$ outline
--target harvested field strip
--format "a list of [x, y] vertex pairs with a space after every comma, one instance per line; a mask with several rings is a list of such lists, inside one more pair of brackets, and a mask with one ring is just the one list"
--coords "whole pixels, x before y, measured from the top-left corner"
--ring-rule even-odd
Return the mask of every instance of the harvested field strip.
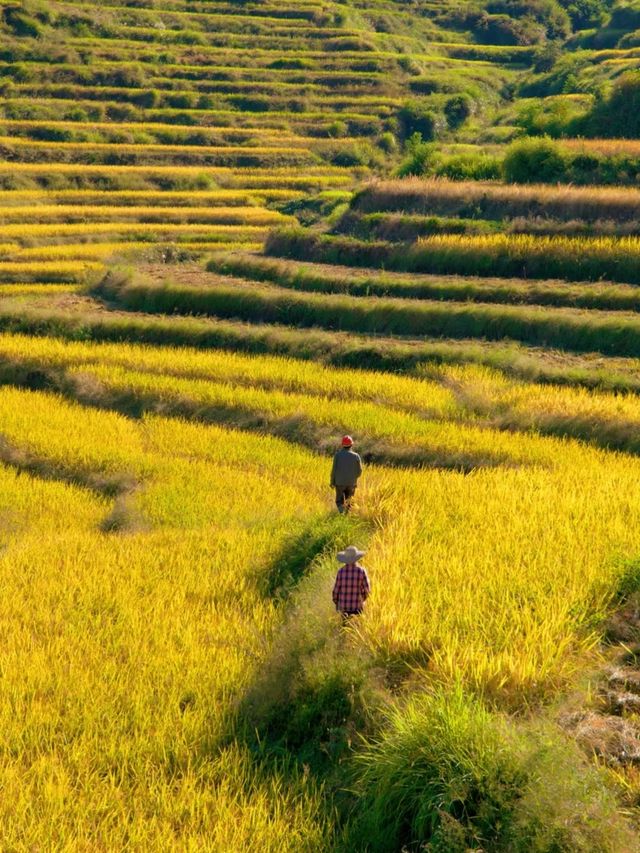
[[[15, 163], [3, 161], [0, 165], [0, 171], [8, 171], [18, 173], [32, 173], [52, 171], [56, 173], [79, 172], [88, 174], [123, 173], [158, 174], [165, 175], [169, 173], [181, 175], [202, 175], [201, 170], [191, 166], [167, 166], [109, 165], [91, 164], [79, 166], [65, 163]], [[290, 172], [287, 167], [265, 168], [256, 167], [240, 171], [227, 167], [213, 168], [207, 170], [207, 174], [214, 178], [223, 179], [229, 177], [239, 180], [252, 179], [280, 179], [286, 185]], [[309, 170], [307, 177], [344, 180], [347, 176], [342, 168], [325, 165], [318, 165]]]
[[628, 139], [581, 139], [562, 139], [561, 142], [562, 147], [567, 148], [573, 151], [584, 151], [590, 153], [596, 153], [608, 157], [615, 157], [621, 155], [636, 157], [640, 156], [640, 140]]
[[[324, 148], [336, 149], [344, 146], [356, 144], [361, 140], [356, 137], [343, 136], [332, 138], [296, 135], [292, 132], [264, 127], [221, 127], [201, 126], [195, 131], [193, 125], [180, 125], [144, 123], [143, 133], [140, 124], [105, 123], [97, 122], [88, 127], [85, 123], [62, 121], [41, 121], [25, 124], [0, 119], [4, 149], [32, 148], [49, 146], [54, 152], [58, 146], [85, 145], [94, 150], [97, 146], [118, 145], [124, 151], [143, 149], [153, 152], [158, 148], [174, 154], [198, 150], [205, 153], [212, 147], [242, 146], [242, 148], [312, 148], [321, 152]], [[68, 134], [68, 139], [55, 139]], [[11, 136], [7, 136], [7, 130], [11, 130]]]
[[[218, 80], [222, 82], [254, 82], [264, 83], [284, 81], [293, 84], [318, 84], [331, 89], [354, 84], [365, 87], [387, 82], [384, 68], [373, 70], [361, 70], [346, 63], [344, 67], [336, 69], [321, 69], [306, 61], [307, 68], [273, 68], [268, 64], [251, 68], [241, 65], [234, 65], [232, 58], [229, 65], [212, 64], [192, 65], [167, 64], [162, 66], [160, 78], [157, 67], [144, 68], [151, 73], [145, 76], [145, 83], [161, 81], [167, 85], [180, 81], [187, 85]], [[48, 66], [41, 62], [25, 62], [20, 64], [27, 75], [38, 80], [57, 83], [63, 82], [98, 83], [120, 70], [123, 60], [108, 61], [102, 57], [90, 70], [84, 66], [65, 63]], [[0, 63], [0, 73], [10, 74], [11, 64]], [[19, 118], [8, 121], [20, 123]], [[450, 60], [444, 64], [452, 65]]]
[[[114, 241], [118, 234], [109, 235], [113, 242], [104, 242], [100, 236], [94, 236], [98, 242], [60, 243], [22, 248], [11, 255], [17, 266], [26, 262], [49, 262], [58, 267], [66, 261], [86, 261], [85, 268], [103, 269], [102, 264], [91, 264], [90, 260], [109, 259], [112, 255], [120, 257], [129, 254], [136, 255], [141, 251], [155, 251], [153, 239], [133, 241], [126, 238], [130, 235], [122, 235], [121, 241]], [[160, 240], [159, 251], [171, 253], [175, 247], [187, 252], [210, 252], [213, 244], [211, 240], [204, 242], [196, 242], [188, 235], [171, 234]], [[260, 251], [262, 243], [249, 240], [229, 242], [224, 239], [215, 240], [215, 249], [229, 251], [241, 249], [245, 251]], [[3, 266], [0, 262], [0, 275]]]
[[[145, 97], [146, 90], [134, 88], [47, 84], [39, 85], [19, 84], [15, 86], [15, 97], [33, 100], [54, 98], [63, 101], [80, 99], [94, 102], [113, 101], [128, 102], [136, 105], [136, 101]], [[401, 102], [399, 98], [373, 94], [345, 95], [333, 94], [331, 89], [327, 92], [309, 92], [310, 106], [320, 111], [326, 105], [328, 110], [353, 110], [374, 112], [399, 106]], [[159, 91], [159, 100], [158, 107], [182, 107], [177, 101], [187, 97], [190, 101], [188, 108], [199, 108], [206, 111], [209, 106], [198, 106], [198, 100], [203, 94], [197, 90], [171, 90]], [[289, 100], [300, 96], [300, 86], [297, 87], [297, 94], [287, 92], [286, 87], [275, 83], [270, 86], [273, 99], [273, 110], [278, 110], [278, 104], [283, 105], [279, 108], [284, 111]], [[236, 95], [219, 93], [217, 103], [211, 105], [215, 108], [232, 105], [247, 95], [240, 93]]]
[[[48, 131], [55, 130], [89, 133], [100, 131], [118, 132], [122, 135], [127, 131], [140, 132], [140, 122], [114, 122], [98, 121], [88, 124], [84, 122], [65, 120], [14, 119], [1, 118], [0, 127], [9, 129], [14, 133], [21, 130], [34, 131], [44, 130]], [[165, 132], [171, 136], [191, 136], [195, 133], [216, 134], [227, 134], [240, 137], [259, 138], [265, 135], [287, 139], [296, 138], [291, 132], [275, 125], [255, 127], [247, 126], [230, 127], [226, 125], [209, 125], [195, 130], [193, 125], [179, 125], [168, 123], [144, 122], [144, 133]], [[307, 137], [308, 142], [315, 141], [315, 137]]]
[[544, 308], [438, 302], [297, 292], [280, 288], [235, 280], [208, 287], [199, 287], [136, 281], [121, 283], [105, 281], [97, 292], [125, 309], [161, 313], [200, 314], [262, 322], [281, 323], [307, 327], [313, 326], [372, 334], [399, 335], [409, 337], [438, 335], [455, 338], [483, 337], [489, 340], [516, 340], [532, 344], [586, 352], [598, 351], [607, 355], [640, 356], [640, 318], [631, 314]]
[[183, 190], [187, 188], [202, 189], [216, 180], [224, 188], [251, 189], [289, 189], [310, 191], [353, 184], [353, 177], [344, 170], [326, 171], [305, 168], [303, 175], [295, 175], [290, 168], [280, 175], [278, 168], [262, 170], [240, 170], [231, 168], [209, 167], [205, 170], [187, 166], [119, 166], [60, 164], [12, 164], [0, 162], [0, 181], [6, 181], [10, 187], [22, 177], [40, 182], [45, 186], [51, 186], [51, 175], [64, 176], [69, 184], [74, 182], [82, 188], [95, 185], [94, 181], [99, 180], [106, 184], [105, 189], [129, 190], [133, 179], [161, 184], [163, 189]]
[[422, 238], [410, 245], [395, 244], [383, 241], [365, 242], [350, 238], [320, 236], [301, 230], [273, 232], [266, 243], [267, 254], [324, 263], [340, 263], [350, 265], [382, 266], [399, 271], [439, 274], [484, 275], [541, 279], [556, 277], [578, 282], [605, 280], [633, 284], [640, 283], [640, 239], [635, 237], [612, 238], [608, 237], [581, 238], [522, 235], [438, 235]]
[[216, 255], [208, 260], [207, 268], [211, 272], [237, 276], [302, 291], [326, 293], [341, 293], [362, 297], [373, 296], [456, 301], [468, 301], [503, 304], [543, 305], [630, 311], [640, 310], [640, 292], [637, 287], [629, 285], [597, 284], [572, 285], [562, 281], [542, 281], [538, 283], [521, 280], [467, 278], [396, 273], [382, 273], [378, 270], [293, 262], [244, 254]]
[[535, 185], [505, 185], [477, 182], [449, 182], [442, 180], [425, 180], [410, 178], [396, 181], [380, 181], [364, 189], [354, 198], [353, 206], [356, 210], [373, 213], [386, 211], [497, 219], [520, 217], [545, 217], [563, 220], [574, 219], [587, 221], [610, 220], [617, 222], [636, 221], [640, 220], [640, 190], [632, 188], [586, 187]]

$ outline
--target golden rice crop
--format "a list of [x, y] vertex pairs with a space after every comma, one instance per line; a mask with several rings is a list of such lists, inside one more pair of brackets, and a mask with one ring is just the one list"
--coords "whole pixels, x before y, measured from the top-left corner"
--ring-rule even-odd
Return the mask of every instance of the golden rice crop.
[[20, 163], [0, 161], [0, 173], [9, 172], [14, 175], [21, 174], [41, 173], [104, 174], [117, 174], [166, 175], [170, 173], [180, 176], [200, 176], [205, 174], [215, 178], [233, 177], [238, 180], [251, 179], [273, 180], [290, 177], [301, 181], [309, 178], [341, 181], [348, 182], [352, 180], [343, 168], [326, 165], [305, 167], [303, 176], [295, 175], [296, 170], [291, 167], [280, 167], [268, 168], [258, 167], [238, 169], [231, 167], [207, 167], [172, 165], [114, 165], [51, 163]]
[[368, 440], [388, 442], [394, 447], [411, 451], [418, 449], [443, 465], [484, 464], [523, 464], [540, 465], [559, 464], [563, 456], [565, 443], [521, 434], [510, 435], [500, 431], [429, 420], [409, 412], [398, 411], [388, 406], [365, 402], [335, 401], [328, 397], [239, 386], [230, 383], [212, 382], [130, 371], [122, 368], [96, 364], [73, 368], [69, 371], [72, 376], [91, 377], [112, 393], [150, 396], [161, 404], [182, 406], [186, 400], [195, 408], [246, 412], [254, 417], [286, 422], [291, 419], [304, 418], [310, 423], [333, 431], [334, 438], [341, 432], [355, 431]]
[[[199, 233], [208, 228], [207, 224], [189, 223], [155, 223], [81, 222], [79, 223], [25, 223], [14, 223], [3, 225], [2, 230], [8, 236], [15, 236], [25, 240], [35, 237], [80, 234], [110, 233], [126, 230], [127, 234], [142, 234]], [[221, 224], [209, 227], [213, 230], [206, 237], [213, 241], [224, 239], [238, 240], [245, 236], [250, 239], [266, 233], [264, 225], [236, 225]]]
[[[4, 843], [62, 846], [71, 834], [80, 834], [99, 846], [173, 847], [182, 843], [240, 850], [258, 841], [262, 849], [296, 850], [311, 841], [320, 850], [327, 831], [313, 781], [276, 774], [260, 782], [242, 746], [224, 746], [226, 714], [266, 650], [264, 644], [277, 620], [273, 605], [260, 594], [257, 581], [289, 529], [290, 518], [312, 517], [318, 511], [312, 458], [276, 442], [209, 429], [201, 431], [195, 452], [187, 425], [186, 455], [166, 454], [167, 421], [135, 425], [116, 415], [88, 412], [51, 396], [2, 389], [0, 404], [2, 430], [18, 445], [56, 465], [88, 471], [122, 469], [150, 478], [136, 511], [144, 514], [144, 528], [121, 537], [99, 532], [109, 502], [84, 489], [22, 477], [0, 468], [0, 503], [4, 528], [0, 572], [6, 595], [0, 608], [4, 686], [0, 707], [4, 747], [0, 773], [4, 794], [1, 809]], [[297, 477], [285, 485], [278, 470], [279, 458]], [[167, 752], [173, 755], [178, 774], [167, 772]], [[258, 504], [269, 505], [257, 524]], [[65, 440], [65, 420], [75, 422]]]
[[[638, 461], [543, 439], [557, 463], [553, 468], [497, 469], [465, 477], [453, 473], [368, 471], [365, 512], [381, 513], [384, 524], [373, 540], [368, 562], [378, 588], [362, 626], [364, 642], [383, 660], [403, 659], [421, 665], [424, 674], [449, 679], [461, 676], [480, 689], [493, 691], [507, 701], [558, 682], [570, 673], [582, 644], [592, 642], [587, 634], [579, 641], [575, 625], [606, 604], [620, 569], [619, 554], [633, 555], [640, 544], [640, 502], [628, 499], [637, 492]], [[320, 497], [328, 464], [276, 440], [246, 437], [215, 444], [212, 437], [224, 435], [224, 430], [148, 417], [141, 425], [115, 415], [83, 410], [48, 395], [0, 390], [0, 431], [13, 443], [60, 466], [85, 472], [129, 472], [149, 484], [134, 501], [139, 512], [153, 525], [187, 525], [191, 530], [218, 517], [221, 529], [234, 528], [242, 516], [264, 523], [274, 508], [268, 495], [236, 488], [232, 505], [219, 505], [219, 481], [199, 469], [203, 455], [226, 466], [230, 476], [237, 477], [238, 466], [253, 465], [271, 477], [286, 464], [298, 483]], [[246, 442], [256, 448], [264, 441], [264, 450], [240, 459]], [[283, 520], [287, 513], [278, 502], [277, 515]], [[467, 441], [467, 433], [460, 429], [459, 442]], [[517, 444], [518, 436], [505, 436]]]
[[541, 236], [526, 234], [509, 235], [505, 234], [491, 235], [436, 235], [418, 239], [417, 245], [425, 248], [450, 249], [460, 253], [481, 251], [501, 256], [513, 253], [523, 257], [543, 258], [551, 254], [555, 257], [567, 259], [588, 255], [602, 261], [615, 260], [624, 257], [627, 261], [640, 259], [640, 238], [627, 236], [618, 238], [605, 236], [589, 237]]
[[71, 283], [52, 284], [35, 282], [27, 283], [11, 283], [7, 284], [0, 282], [0, 297], [23, 295], [53, 295], [65, 293], [72, 293], [81, 291], [84, 286]]
[[[621, 446], [630, 446], [640, 423], [640, 404], [634, 395], [623, 396], [580, 388], [550, 386], [518, 381], [483, 366], [429, 366], [427, 380], [330, 367], [281, 357], [251, 356], [226, 352], [205, 352], [189, 349], [167, 349], [136, 345], [65, 342], [47, 338], [33, 339], [19, 335], [6, 335], [0, 338], [0, 353], [8, 360], [36, 360], [44, 366], [73, 367], [81, 370], [95, 366], [107, 371], [113, 367], [137, 372], [148, 371], [160, 377], [168, 374], [187, 381], [181, 385], [183, 397], [205, 404], [231, 404], [229, 393], [233, 393], [238, 404], [257, 412], [271, 410], [274, 417], [284, 417], [295, 410], [322, 424], [330, 423], [322, 409], [331, 400], [359, 424], [364, 413], [355, 414], [358, 406], [350, 406], [355, 400], [385, 407], [371, 434], [396, 440], [415, 438], [415, 426], [408, 420], [401, 431], [387, 431], [395, 422], [387, 407], [434, 420], [451, 420], [484, 426], [493, 424], [527, 430], [534, 428], [590, 438], [603, 443], [614, 440]], [[466, 449], [488, 447], [477, 430]], [[146, 391], [170, 392], [161, 377], [159, 386], [151, 379]], [[255, 391], [276, 393], [262, 409]], [[220, 390], [208, 384], [222, 383], [233, 391], [216, 398]], [[349, 428], [344, 415], [336, 412], [335, 419]], [[442, 440], [443, 433], [432, 433], [435, 442]], [[179, 400], [178, 386], [170, 386]], [[312, 399], [320, 397], [317, 407]], [[251, 393], [241, 392], [240, 385]]]
[[95, 364], [144, 370], [160, 374], [171, 374], [189, 379], [217, 380], [229, 384], [250, 386], [289, 393], [310, 393], [329, 398], [380, 402], [433, 417], [455, 416], [457, 407], [452, 390], [436, 382], [370, 372], [336, 368], [279, 357], [252, 356], [220, 351], [204, 352], [192, 349], [152, 347], [124, 344], [100, 344], [81, 342], [66, 342], [53, 338], [35, 338], [19, 335], [1, 335], [0, 340], [0, 354], [7, 359], [23, 358], [36, 359], [44, 365], [75, 366]]
[[[63, 258], [64, 252], [68, 247], [46, 247], [50, 249], [61, 249], [61, 259], [53, 261], [36, 261], [30, 253], [30, 250], [20, 250], [19, 254], [21, 258], [28, 257], [30, 260], [0, 261], [0, 282], [25, 282], [29, 280], [52, 282], [82, 281], [88, 272], [102, 269], [102, 265], [81, 260], [67, 260]], [[47, 256], [58, 256], [57, 252], [47, 252]]]
[[0, 207], [0, 221], [4, 224], [19, 223], [35, 223], [50, 220], [70, 225], [75, 222], [92, 222], [101, 221], [110, 222], [133, 221], [138, 222], [169, 223], [175, 221], [187, 223], [269, 225], [289, 222], [291, 218], [277, 212], [257, 207], [192, 207], [134, 206], [82, 205], [56, 205], [42, 204], [30, 207], [24, 206]]
[[162, 204], [171, 202], [186, 206], [193, 206], [195, 202], [204, 202], [207, 206], [217, 203], [231, 205], [259, 205], [266, 201], [285, 200], [303, 197], [304, 193], [283, 189], [247, 190], [233, 189], [181, 191], [171, 190], [130, 190], [112, 191], [97, 189], [81, 189], [59, 190], [32, 189], [22, 190], [0, 191], [0, 204], [11, 208], [29, 204], [82, 204], [123, 206], [140, 204], [145, 201], [148, 205]]

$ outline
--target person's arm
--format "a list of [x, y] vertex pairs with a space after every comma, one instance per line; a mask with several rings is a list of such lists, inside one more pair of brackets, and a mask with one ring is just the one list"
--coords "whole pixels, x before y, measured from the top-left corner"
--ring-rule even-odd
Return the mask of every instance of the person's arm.
[[339, 593], [341, 588], [341, 571], [339, 570], [337, 574], [332, 594], [332, 600], [336, 606], [338, 602]]
[[367, 573], [365, 569], [362, 569], [361, 588], [361, 593], [363, 600], [367, 599], [370, 593], [371, 587], [369, 578]]
[[356, 473], [357, 471], [356, 475], [358, 478], [361, 476], [363, 468], [361, 458], [359, 454], [356, 454], [357, 460]]
[[334, 456], [332, 466], [330, 478], [330, 487], [333, 488], [335, 487], [335, 479], [336, 461], [336, 456]]

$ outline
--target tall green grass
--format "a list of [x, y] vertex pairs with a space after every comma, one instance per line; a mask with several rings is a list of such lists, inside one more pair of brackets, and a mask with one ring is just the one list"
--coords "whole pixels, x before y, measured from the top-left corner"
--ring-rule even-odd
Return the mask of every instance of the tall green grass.
[[97, 289], [97, 294], [126, 309], [154, 313], [196, 314], [305, 327], [318, 326], [332, 330], [411, 337], [434, 336], [496, 340], [510, 339], [537, 345], [586, 352], [598, 351], [609, 355], [640, 356], [640, 319], [626, 314], [583, 312], [577, 310], [453, 303], [296, 292], [266, 285], [257, 285], [239, 280], [227, 280], [210, 287], [193, 287], [168, 282], [161, 284], [134, 280], [129, 282], [107, 277]]
[[303, 291], [330, 293], [343, 293], [355, 296], [375, 296], [509, 304], [540, 305], [608, 310], [634, 311], [640, 309], [640, 291], [634, 286], [602, 284], [570, 285], [562, 281], [530, 282], [520, 279], [482, 279], [380, 272], [375, 270], [293, 262], [280, 259], [232, 253], [210, 257], [207, 266], [208, 271], [238, 276]]
[[496, 853], [543, 853], [569, 851], [576, 853], [616, 853], [634, 848], [631, 833], [617, 816], [615, 801], [598, 772], [585, 766], [577, 750], [550, 727], [535, 729], [516, 725], [491, 714], [459, 691], [415, 697], [404, 709], [393, 709], [381, 735], [355, 760], [359, 771], [355, 782], [360, 798], [344, 849], [382, 853], [419, 848], [450, 853], [485, 849]]

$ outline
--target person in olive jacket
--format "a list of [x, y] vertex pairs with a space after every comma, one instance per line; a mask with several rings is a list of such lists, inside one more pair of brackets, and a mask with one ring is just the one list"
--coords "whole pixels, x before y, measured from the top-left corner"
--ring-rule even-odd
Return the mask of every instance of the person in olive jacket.
[[342, 438], [342, 446], [334, 456], [330, 484], [335, 489], [336, 497], [336, 505], [340, 513], [348, 513], [356, 489], [358, 480], [362, 472], [362, 462], [360, 457], [353, 449], [353, 439], [347, 435]]

